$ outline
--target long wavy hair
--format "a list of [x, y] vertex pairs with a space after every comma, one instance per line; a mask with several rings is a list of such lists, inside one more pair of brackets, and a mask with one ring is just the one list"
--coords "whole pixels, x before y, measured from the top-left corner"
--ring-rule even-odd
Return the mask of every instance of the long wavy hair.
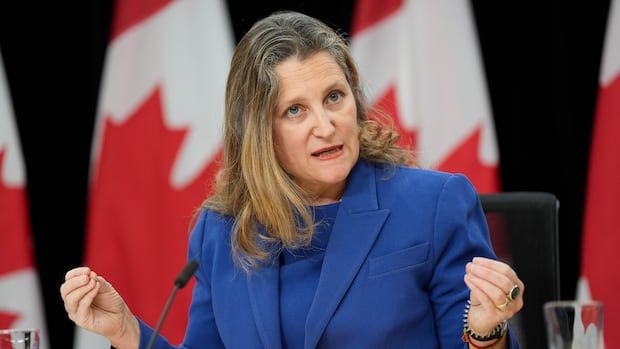
[[275, 69], [280, 62], [292, 57], [302, 60], [320, 51], [328, 52], [341, 68], [352, 90], [357, 108], [357, 120], [360, 127], [360, 157], [372, 162], [396, 165], [412, 165], [412, 153], [396, 145], [399, 137], [392, 127], [373, 118], [369, 120], [367, 103], [360, 85], [359, 75], [344, 38], [319, 20], [296, 12], [278, 12], [255, 23], [238, 44], [234, 52], [226, 88], [223, 158], [212, 195], [202, 205], [221, 214], [234, 217], [231, 241], [233, 259], [246, 273], [263, 263], [269, 262], [282, 248], [294, 249], [309, 244], [315, 228], [308, 194], [293, 181], [280, 165], [275, 154], [273, 138], [273, 121], [279, 90], [278, 80]]

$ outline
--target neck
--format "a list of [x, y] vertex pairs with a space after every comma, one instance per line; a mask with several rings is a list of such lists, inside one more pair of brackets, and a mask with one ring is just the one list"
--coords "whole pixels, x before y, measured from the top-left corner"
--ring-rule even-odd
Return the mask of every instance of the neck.
[[329, 198], [318, 198], [311, 200], [311, 205], [314, 206], [320, 206], [334, 203], [342, 201], [341, 200], [341, 198], [339, 197], [335, 199]]
[[324, 205], [333, 203], [340, 202], [344, 191], [344, 185], [338, 186], [331, 187], [327, 190], [325, 190], [318, 192], [317, 191], [311, 192], [309, 199], [311, 205], [317, 206], [318, 205]]
[[307, 195], [309, 204], [314, 205], [323, 205], [331, 203], [339, 202], [341, 199], [345, 189], [346, 181], [341, 181], [343, 182], [330, 184], [304, 183], [297, 183], [303, 190]]

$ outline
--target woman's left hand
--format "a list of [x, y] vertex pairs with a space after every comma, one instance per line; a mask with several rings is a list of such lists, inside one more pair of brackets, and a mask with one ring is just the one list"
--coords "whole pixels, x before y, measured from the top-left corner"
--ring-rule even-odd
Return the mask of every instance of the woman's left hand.
[[506, 264], [495, 260], [476, 256], [466, 267], [465, 282], [471, 291], [470, 296], [471, 306], [469, 312], [469, 326], [474, 332], [482, 334], [488, 333], [502, 321], [512, 318], [523, 306], [523, 294], [525, 287], [523, 283], [512, 268]]

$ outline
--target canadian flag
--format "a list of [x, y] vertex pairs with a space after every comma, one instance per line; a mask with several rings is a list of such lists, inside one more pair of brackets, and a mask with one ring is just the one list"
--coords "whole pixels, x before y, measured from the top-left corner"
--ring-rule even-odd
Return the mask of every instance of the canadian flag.
[[25, 185], [25, 170], [16, 127], [14, 123], [12, 108], [5, 78], [2, 58], [0, 56], [0, 329], [15, 328], [36, 328], [41, 330], [40, 349], [47, 349], [47, 330], [45, 323], [38, 278], [35, 267]]
[[617, 261], [620, 244], [620, 2], [611, 1], [601, 68], [598, 102], [593, 128], [586, 198], [582, 247], [582, 269], [577, 298], [584, 299], [592, 298], [604, 302], [604, 322], [606, 347], [610, 349], [620, 348], [620, 299], [616, 293], [620, 288], [620, 272]]
[[[234, 43], [225, 4], [221, 1], [118, 0], [116, 4], [110, 42], [107, 53], [93, 141], [85, 264], [112, 282], [135, 314], [151, 326], [155, 325], [170, 293], [176, 276], [186, 262], [187, 242], [191, 218], [209, 192], [217, 167], [224, 110], [225, 85]], [[183, 338], [191, 292], [179, 292], [161, 333], [172, 343], [179, 343]], [[109, 344], [102, 337], [77, 329], [76, 348], [109, 348]]]
[[432, 167], [443, 171], [464, 173], [473, 183], [479, 192], [499, 191], [498, 156], [494, 128], [472, 12], [468, 1], [428, 0], [357, 0], [353, 23], [351, 48], [359, 69], [371, 105], [378, 106], [394, 117], [396, 126], [401, 133], [402, 143], [413, 147], [419, 164], [425, 167]]

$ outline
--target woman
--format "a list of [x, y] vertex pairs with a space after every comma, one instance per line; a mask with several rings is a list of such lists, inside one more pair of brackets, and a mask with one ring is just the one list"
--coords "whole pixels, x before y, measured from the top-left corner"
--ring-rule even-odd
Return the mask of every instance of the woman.
[[[189, 258], [200, 262], [183, 348], [440, 348], [519, 347], [505, 322], [521, 309], [524, 285], [510, 267], [494, 259], [482, 210], [473, 187], [464, 176], [406, 167], [411, 161], [408, 152], [396, 146], [397, 133], [369, 119], [356, 68], [344, 41], [326, 25], [305, 15], [290, 12], [275, 14], [256, 23], [238, 44], [233, 57], [227, 86], [223, 165], [218, 176], [215, 192], [200, 211], [189, 241]], [[136, 317], [111, 285], [87, 267], [70, 270], [60, 291], [70, 318], [78, 325], [107, 337], [116, 348], [144, 348], [153, 331]], [[154, 347], [171, 348], [161, 336]]]

